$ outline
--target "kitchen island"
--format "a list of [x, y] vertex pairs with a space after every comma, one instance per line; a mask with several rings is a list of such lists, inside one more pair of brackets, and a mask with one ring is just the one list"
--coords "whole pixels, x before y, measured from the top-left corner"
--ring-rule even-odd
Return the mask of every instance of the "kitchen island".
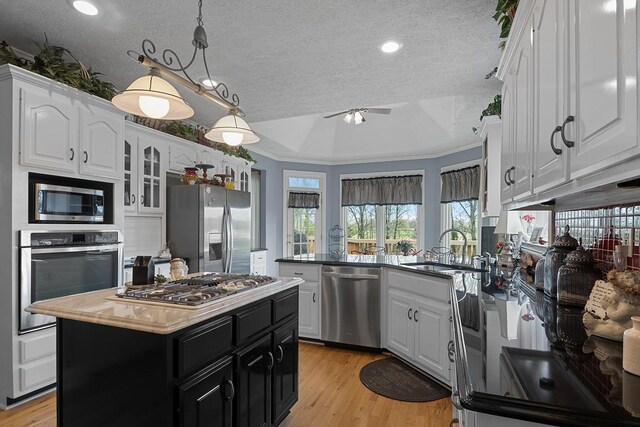
[[233, 426], [277, 425], [283, 420], [297, 400], [298, 384], [297, 326], [298, 322], [298, 287], [303, 280], [286, 278], [195, 307], [131, 300], [117, 299], [114, 288], [38, 302], [29, 307], [28, 311], [57, 317], [57, 412], [59, 426], [104, 426], [108, 425], [137, 426], [191, 426], [210, 425]]

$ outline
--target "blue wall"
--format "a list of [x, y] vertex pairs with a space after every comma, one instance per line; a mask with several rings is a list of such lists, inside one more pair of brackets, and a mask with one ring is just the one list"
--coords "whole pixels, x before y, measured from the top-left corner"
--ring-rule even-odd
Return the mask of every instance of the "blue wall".
[[425, 205], [424, 232], [425, 240], [424, 247], [430, 248], [437, 245], [440, 232], [440, 171], [442, 167], [480, 159], [482, 148], [478, 147], [437, 158], [429, 159], [338, 165], [331, 166], [277, 161], [251, 152], [257, 162], [253, 168], [261, 170], [262, 176], [261, 189], [262, 193], [261, 224], [263, 246], [269, 249], [267, 257], [267, 273], [274, 276], [277, 272], [274, 260], [282, 256], [283, 250], [283, 170], [292, 170], [322, 172], [326, 173], [327, 229], [340, 222], [340, 174], [347, 174], [415, 170], [425, 170], [425, 190], [426, 194]]

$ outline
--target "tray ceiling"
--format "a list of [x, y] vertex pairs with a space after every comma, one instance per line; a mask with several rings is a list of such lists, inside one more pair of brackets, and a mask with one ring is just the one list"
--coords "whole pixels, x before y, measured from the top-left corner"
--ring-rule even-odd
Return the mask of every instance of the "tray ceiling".
[[[329, 163], [434, 156], [466, 148], [480, 142], [470, 129], [477, 125], [480, 113], [500, 90], [500, 81], [483, 78], [499, 62], [498, 25], [491, 19], [496, 0], [337, 1], [307, 2], [293, 1], [205, 1], [203, 5], [204, 25], [209, 38], [208, 60], [212, 76], [224, 82], [239, 96], [248, 121], [262, 138], [254, 150], [271, 157]], [[104, 78], [122, 89], [146, 72], [145, 68], [130, 59], [125, 52], [130, 49], [139, 51], [143, 38], [150, 38], [159, 49], [172, 48], [181, 56], [189, 55], [197, 7], [197, 1], [153, 1], [95, 0], [101, 14], [94, 17], [84, 16], [72, 9], [67, 0], [23, 0], [3, 3], [0, 19], [0, 39], [24, 51], [34, 52], [34, 42], [42, 43], [45, 32], [51, 44], [66, 46], [85, 64], [104, 74]], [[391, 116], [368, 114], [366, 123], [357, 126], [345, 124], [340, 118], [322, 119], [328, 113], [364, 106], [393, 106]], [[224, 110], [183, 89], [179, 89], [197, 113], [192, 120], [208, 126], [224, 114]], [[378, 44], [390, 39], [400, 40], [404, 47], [394, 55], [384, 55], [378, 49]], [[194, 76], [205, 76], [201, 68]]]

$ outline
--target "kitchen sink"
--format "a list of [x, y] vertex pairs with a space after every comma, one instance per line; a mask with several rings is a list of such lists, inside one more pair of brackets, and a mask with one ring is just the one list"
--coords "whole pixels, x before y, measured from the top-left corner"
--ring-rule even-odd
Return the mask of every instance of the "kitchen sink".
[[451, 264], [447, 264], [435, 262], [423, 261], [424, 262], [404, 263], [401, 265], [407, 266], [411, 266], [421, 270], [430, 271], [441, 273], [450, 274], [460, 273], [479, 272], [485, 272], [485, 270], [466, 265]]

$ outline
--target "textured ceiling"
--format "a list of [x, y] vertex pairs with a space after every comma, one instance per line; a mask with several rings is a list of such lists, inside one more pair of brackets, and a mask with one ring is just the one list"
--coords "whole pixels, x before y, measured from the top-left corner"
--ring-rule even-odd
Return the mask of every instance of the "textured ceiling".
[[[209, 40], [208, 61], [212, 76], [224, 82], [239, 96], [248, 121], [264, 140], [254, 146], [256, 151], [274, 157], [305, 161], [342, 162], [436, 155], [457, 150], [478, 142], [470, 130], [477, 125], [479, 114], [499, 91], [500, 83], [495, 79], [485, 80], [484, 76], [499, 63], [498, 27], [491, 17], [496, 0], [334, 1], [203, 1], [203, 17]], [[126, 55], [127, 49], [141, 51], [141, 40], [149, 37], [159, 49], [172, 48], [186, 59], [191, 52], [191, 39], [197, 13], [197, 1], [109, 0], [94, 1], [102, 13], [94, 17], [83, 16], [71, 8], [69, 0], [3, 0], [0, 12], [0, 38], [21, 50], [34, 52], [34, 42], [42, 42], [45, 32], [51, 43], [67, 47], [79, 58], [121, 89], [146, 71]], [[321, 115], [354, 107], [395, 106], [390, 116], [368, 114], [366, 124], [348, 126], [338, 118], [323, 120]], [[222, 109], [185, 90], [180, 90], [196, 112], [193, 120], [209, 126], [224, 113]], [[378, 49], [379, 43], [393, 38], [404, 43], [403, 49], [393, 55], [384, 55]], [[194, 77], [204, 77], [204, 70], [197, 61]]]

